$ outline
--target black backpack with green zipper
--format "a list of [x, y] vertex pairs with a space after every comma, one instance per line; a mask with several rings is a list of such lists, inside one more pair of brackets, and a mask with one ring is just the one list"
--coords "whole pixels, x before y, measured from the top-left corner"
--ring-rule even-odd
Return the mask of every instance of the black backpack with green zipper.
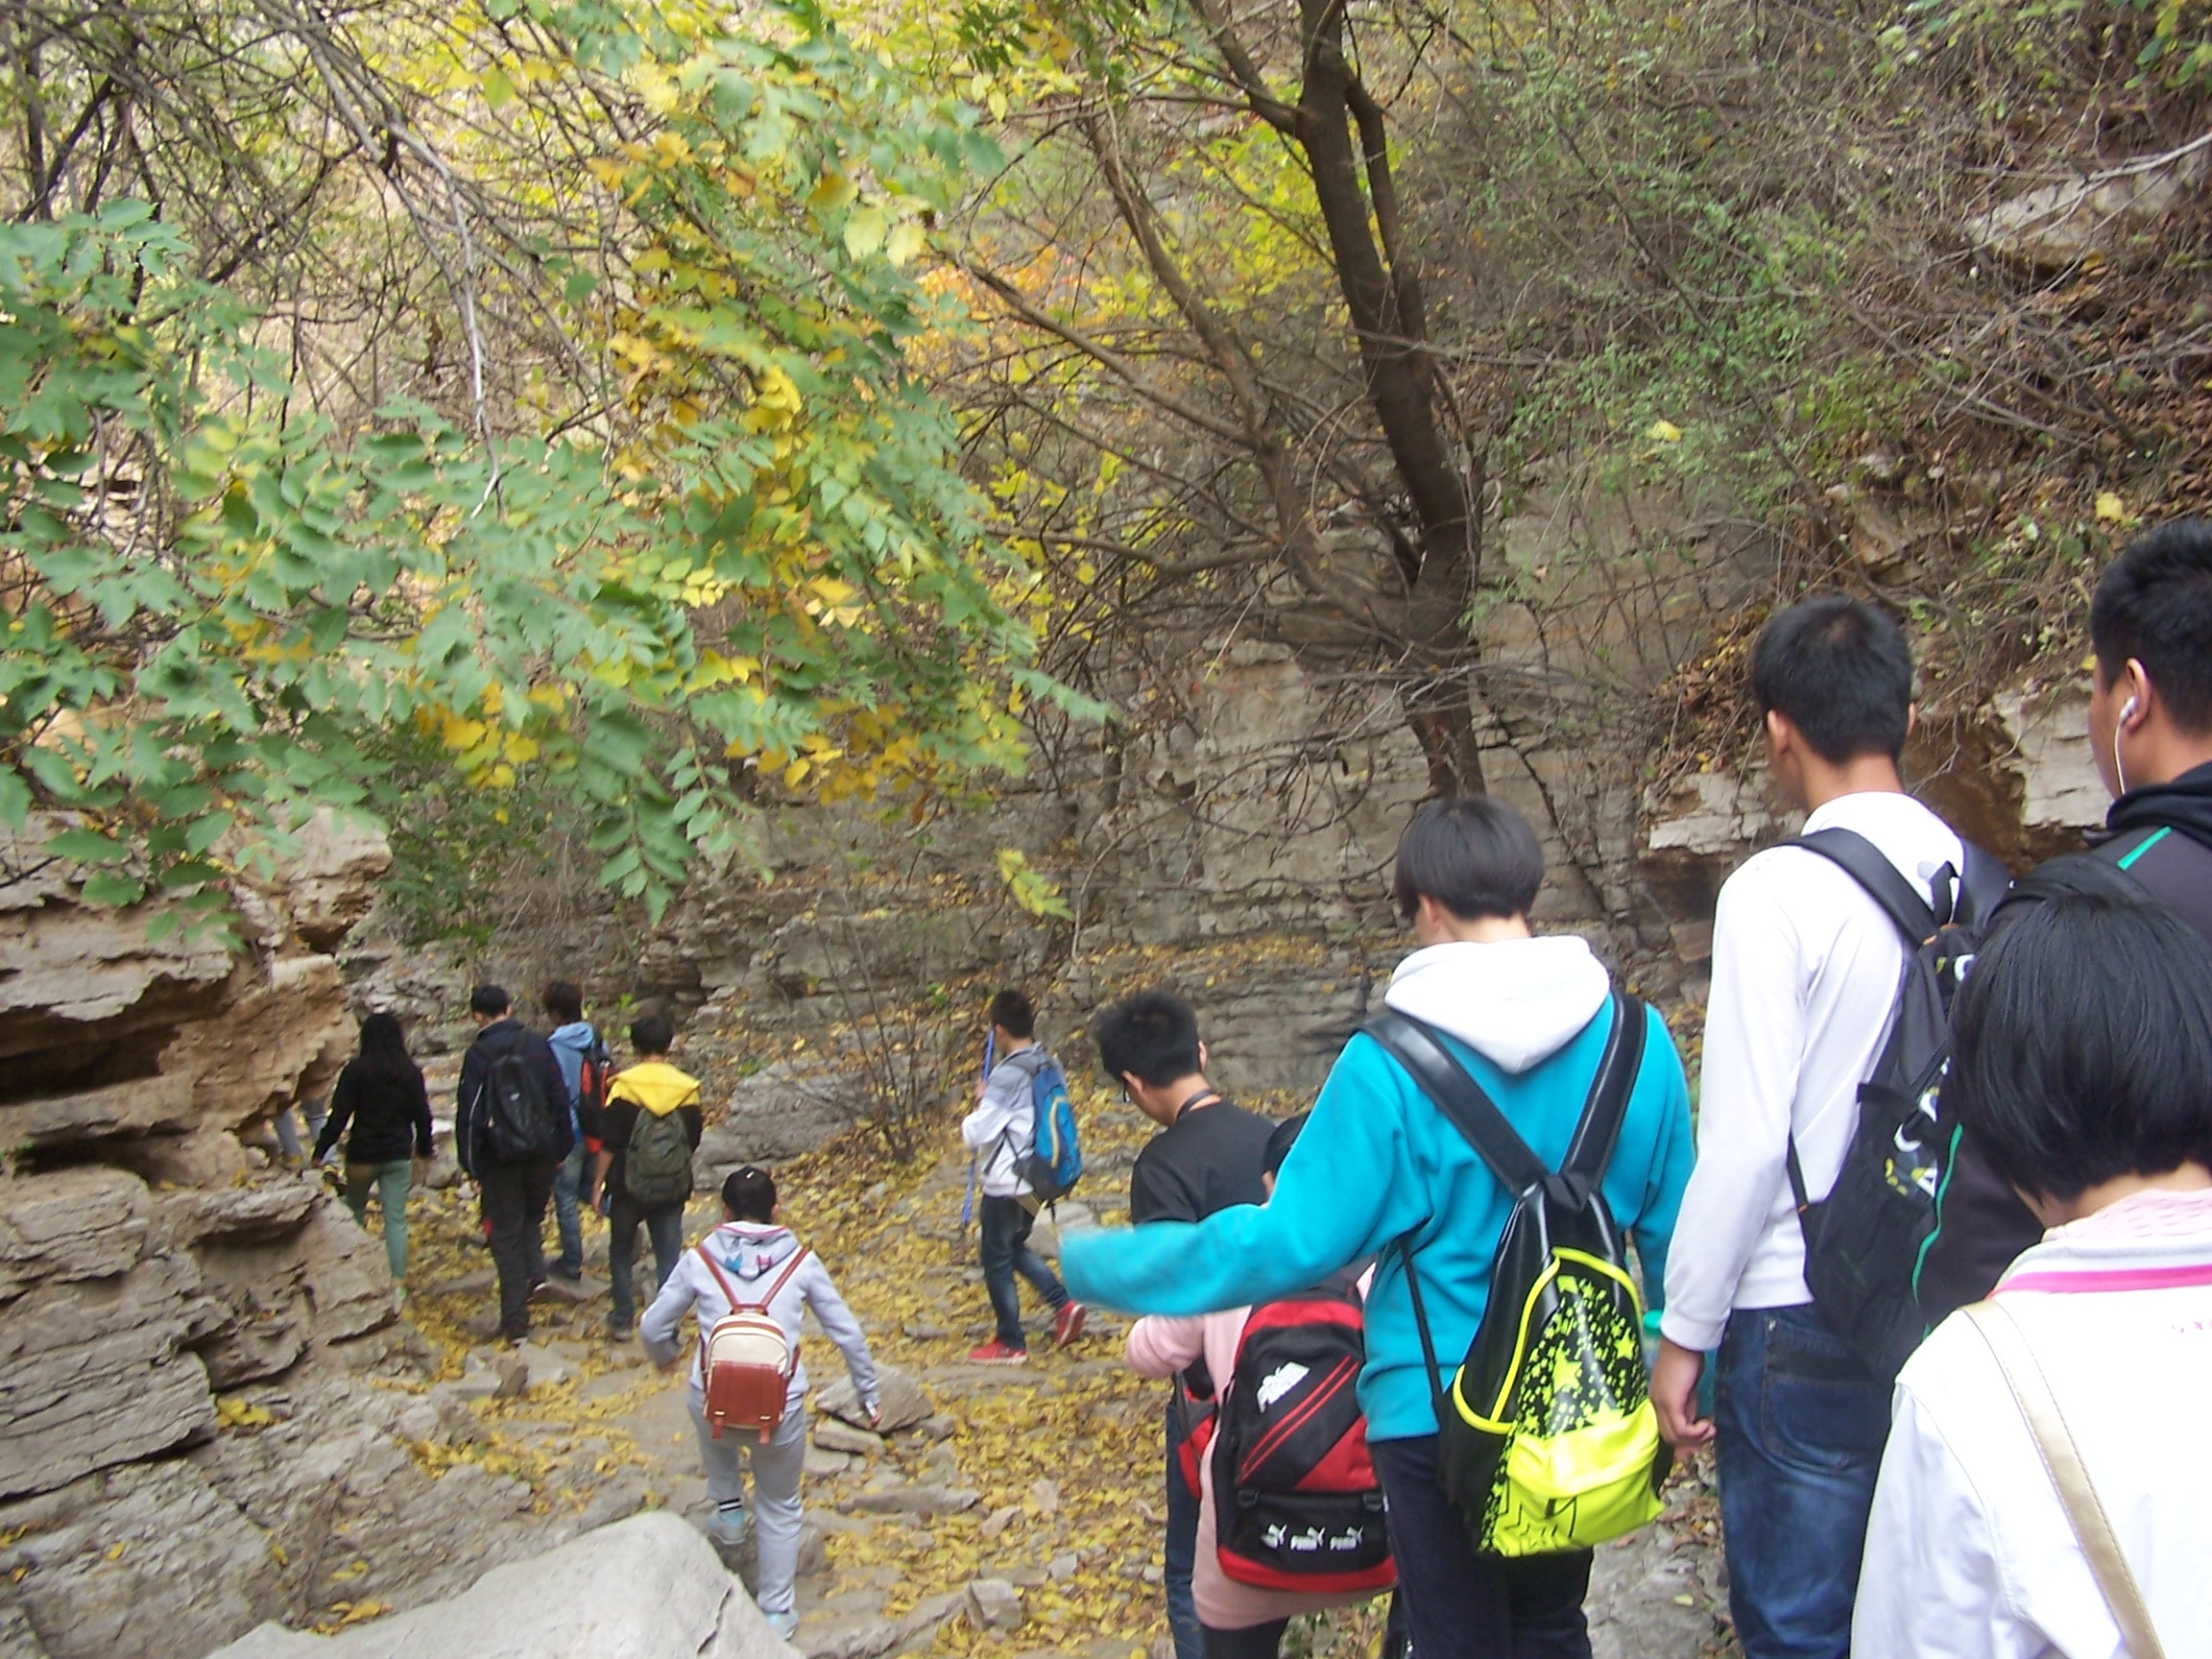
[[1472, 1345], [1448, 1382], [1438, 1365], [1409, 1241], [1401, 1241], [1414, 1311], [1436, 1406], [1440, 1480], [1479, 1552], [1516, 1557], [1582, 1550], [1633, 1530], [1656, 1518], [1671, 1455], [1659, 1433], [1642, 1345], [1642, 1300], [1627, 1268], [1623, 1238], [1600, 1189], [1641, 1066], [1648, 1028], [1644, 1003], [1616, 992], [1607, 1042], [1560, 1169], [1549, 1170], [1435, 1031], [1403, 1013], [1389, 1010], [1363, 1028], [1403, 1067], [1515, 1199], [1493, 1259], [1488, 1303]]

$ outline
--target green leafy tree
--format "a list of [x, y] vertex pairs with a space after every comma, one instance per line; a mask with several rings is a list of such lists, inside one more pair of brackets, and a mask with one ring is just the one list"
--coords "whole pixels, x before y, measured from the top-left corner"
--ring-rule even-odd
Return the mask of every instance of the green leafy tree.
[[[391, 813], [403, 781], [392, 759], [430, 741], [472, 784], [497, 791], [530, 769], [582, 805], [606, 881], [659, 911], [695, 852], [733, 845], [756, 779], [836, 796], [1022, 766], [1021, 708], [1037, 695], [1079, 705], [1031, 666], [1036, 642], [1003, 602], [1024, 577], [981, 533], [947, 417], [907, 369], [908, 342], [947, 314], [907, 271], [926, 230], [990, 152], [958, 104], [922, 97], [806, 5], [762, 8], [741, 25], [674, 8], [539, 5], [459, 17], [441, 72], [468, 63], [487, 103], [524, 103], [496, 152], [484, 135], [424, 130], [398, 92], [430, 80], [421, 54], [396, 66], [311, 16], [283, 20], [367, 158], [382, 147], [449, 189], [456, 245], [436, 248], [466, 349], [460, 395], [321, 412], [328, 391], [261, 348], [268, 320], [217, 282], [177, 227], [129, 199], [0, 229], [0, 469], [9, 506], [0, 537], [0, 818], [20, 829], [35, 807], [71, 817], [54, 851], [99, 867], [89, 896], [125, 903], [155, 887], [219, 906], [218, 878], [320, 805]], [[534, 402], [488, 394], [500, 298], [523, 293], [569, 349], [572, 367]], [[39, 202], [67, 201], [47, 171]]]

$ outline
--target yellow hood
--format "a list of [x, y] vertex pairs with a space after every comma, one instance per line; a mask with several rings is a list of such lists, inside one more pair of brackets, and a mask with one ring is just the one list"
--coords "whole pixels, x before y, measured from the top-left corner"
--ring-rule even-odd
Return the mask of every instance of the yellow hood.
[[653, 1060], [640, 1063], [616, 1074], [609, 1088], [608, 1101], [627, 1101], [655, 1116], [663, 1116], [699, 1100], [701, 1083], [665, 1061]]

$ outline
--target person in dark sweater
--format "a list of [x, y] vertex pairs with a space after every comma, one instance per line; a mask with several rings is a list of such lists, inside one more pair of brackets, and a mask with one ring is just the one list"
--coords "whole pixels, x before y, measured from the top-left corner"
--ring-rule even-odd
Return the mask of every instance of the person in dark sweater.
[[[2091, 753], [2113, 802], [2103, 832], [2092, 836], [2087, 855], [2109, 869], [2081, 871], [2078, 854], [2052, 860], [2026, 878], [1993, 926], [2000, 932], [2023, 902], [2046, 892], [2095, 886], [2157, 902], [2197, 931], [2212, 939], [2212, 521], [2186, 518], [2158, 528], [2132, 541], [2105, 570], [2093, 596], [2090, 622], [2094, 661], [2087, 726]], [[2045, 1228], [1961, 1131], [1939, 1190], [1937, 1227], [1924, 1254], [1915, 1287], [1922, 1311], [1932, 1327], [1956, 1309], [1984, 1299], [2016, 1256], [2042, 1240]]]
[[[1131, 1175], [1129, 1212], [1132, 1225], [1163, 1220], [1196, 1222], [1231, 1206], [1265, 1203], [1264, 1169], [1273, 1121], [1230, 1103], [1205, 1077], [1207, 1055], [1190, 1004], [1166, 991], [1139, 992], [1102, 1011], [1093, 1027], [1101, 1066], [1160, 1130], [1140, 1152]], [[1175, 1378], [1166, 1418], [1166, 1535], [1165, 1545], [1165, 1585], [1177, 1659], [1200, 1659], [1204, 1641], [1191, 1589], [1200, 1508], [1178, 1466], [1194, 1411], [1212, 1398], [1214, 1385], [1202, 1361]]]
[[[471, 993], [470, 1016], [480, 1029], [463, 1060], [457, 1092], [455, 1147], [464, 1170], [477, 1182], [498, 1279], [501, 1334], [511, 1344], [525, 1340], [529, 1329], [528, 1302], [537, 1286], [536, 1263], [542, 1259], [542, 1224], [559, 1169], [573, 1142], [569, 1095], [560, 1066], [545, 1037], [522, 1025], [513, 1016], [511, 996], [497, 985], [481, 985]], [[485, 1142], [486, 1094], [495, 1059], [515, 1052], [535, 1077], [553, 1120], [546, 1155], [518, 1161], [497, 1157]]]
[[340, 1070], [330, 1109], [315, 1146], [313, 1162], [319, 1164], [349, 1127], [345, 1166], [346, 1200], [357, 1222], [365, 1226], [368, 1198], [373, 1188], [378, 1195], [390, 1271], [396, 1284], [404, 1285], [408, 1257], [406, 1197], [432, 1154], [432, 1120], [423, 1074], [408, 1053], [400, 1022], [391, 1013], [377, 1012], [361, 1022], [358, 1053]]

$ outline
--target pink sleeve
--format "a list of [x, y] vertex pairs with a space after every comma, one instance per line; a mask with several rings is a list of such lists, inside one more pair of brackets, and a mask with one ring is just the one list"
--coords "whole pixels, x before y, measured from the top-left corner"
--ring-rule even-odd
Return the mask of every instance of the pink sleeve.
[[1129, 1330], [1125, 1347], [1126, 1359], [1140, 1375], [1149, 1378], [1166, 1378], [1190, 1365], [1204, 1351], [1205, 1316], [1169, 1317], [1148, 1316], [1139, 1319]]

